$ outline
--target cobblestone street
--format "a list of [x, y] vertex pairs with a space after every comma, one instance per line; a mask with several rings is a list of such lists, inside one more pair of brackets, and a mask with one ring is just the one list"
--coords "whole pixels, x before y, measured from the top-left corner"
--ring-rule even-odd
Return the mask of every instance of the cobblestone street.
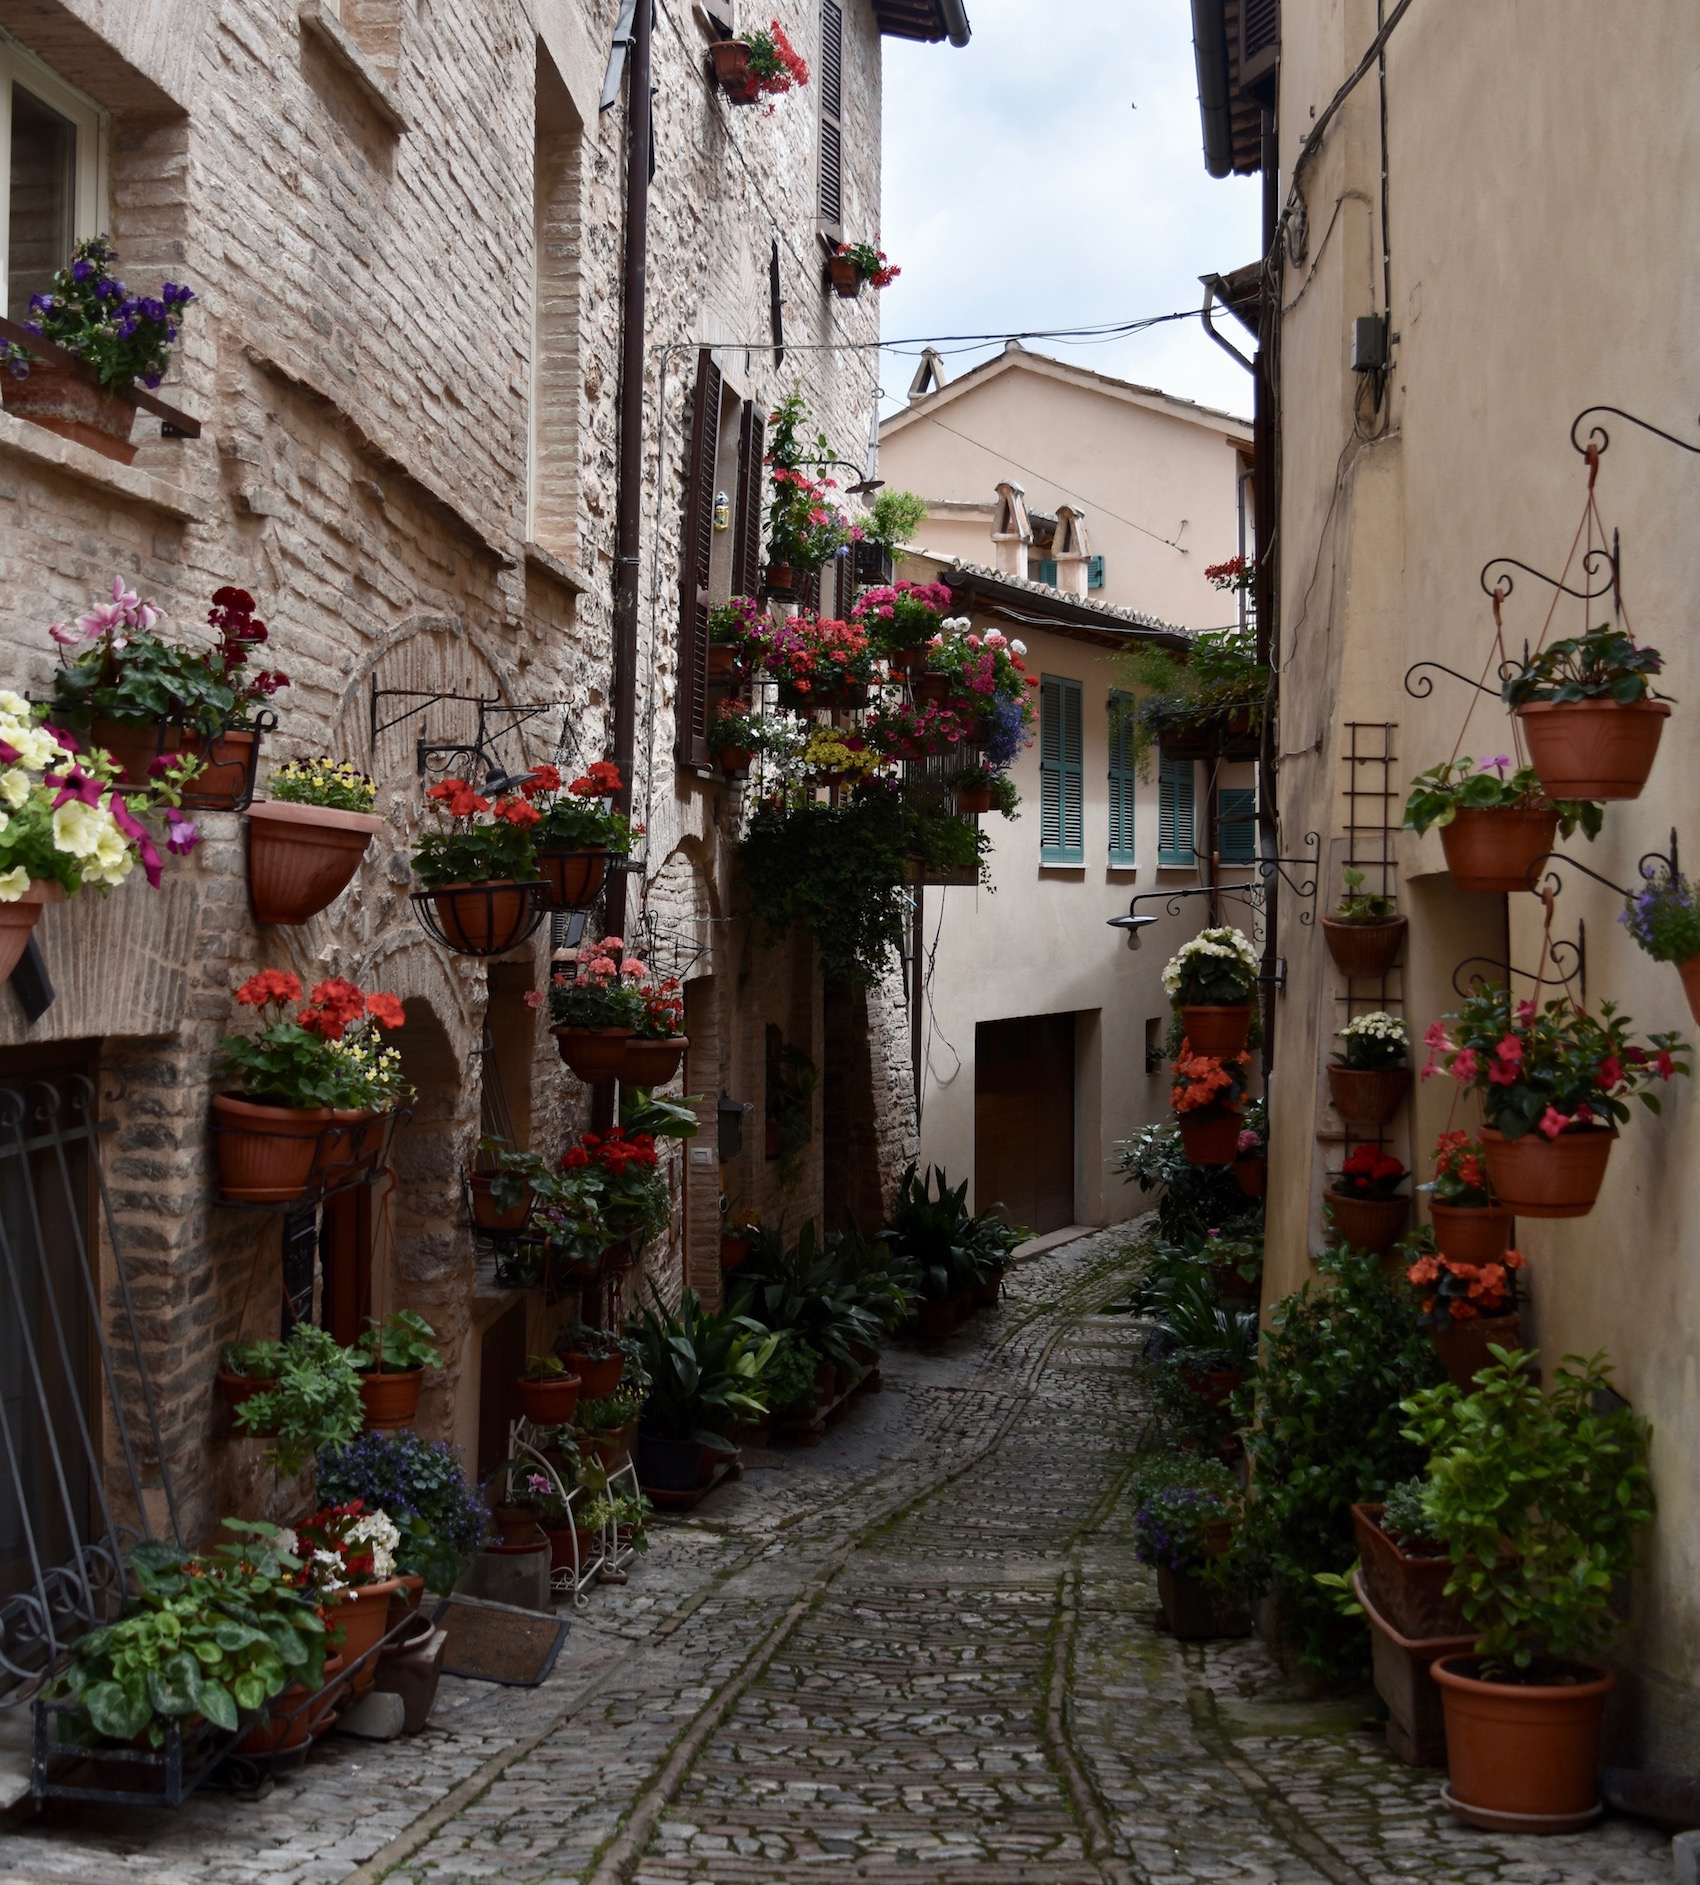
[[432, 1728], [419, 1739], [375, 1747], [335, 1736], [312, 1766], [257, 1801], [201, 1796], [174, 1817], [61, 1812], [14, 1819], [0, 1838], [0, 1885], [152, 1885], [508, 1882], [517, 1885], [754, 1885], [801, 1878], [890, 1880], [899, 1885], [1089, 1885], [1090, 1880], [1365, 1885], [1395, 1878], [1461, 1884], [1668, 1880], [1667, 1842], [1638, 1822], [1613, 1818], [1586, 1836], [1537, 1840], [1468, 1833], [1438, 1806], [1439, 1774], [1398, 1767], [1366, 1725], [1370, 1698], [1310, 1703], [1288, 1690], [1256, 1640], [1182, 1648], [1158, 1629], [1153, 1578], [1133, 1558], [1125, 1486], [1142, 1438], [1134, 1323], [1112, 1310], [1127, 1284], [1126, 1230], [1076, 1241], [1017, 1270], [1002, 1310], [977, 1316], [942, 1358], [891, 1355], [885, 1394], [863, 1402], [817, 1453], [763, 1454], [687, 1522], [662, 1525], [626, 1588], [596, 1591], [545, 1686], [514, 1691], [447, 1679]]

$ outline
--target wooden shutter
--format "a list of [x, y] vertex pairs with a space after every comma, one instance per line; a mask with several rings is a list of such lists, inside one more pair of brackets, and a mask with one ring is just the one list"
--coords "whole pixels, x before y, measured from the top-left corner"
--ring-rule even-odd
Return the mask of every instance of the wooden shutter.
[[1081, 683], [1065, 678], [1041, 677], [1041, 858], [1042, 862], [1075, 864], [1084, 862], [1083, 829], [1083, 720]]
[[1102, 589], [1105, 583], [1105, 560], [1102, 554], [1090, 556], [1088, 560], [1088, 591]]
[[1276, 70], [1280, 36], [1280, 0], [1241, 0], [1238, 57], [1238, 83], [1241, 91], [1252, 92], [1272, 86]]
[[821, 38], [818, 80], [820, 120], [819, 180], [817, 214], [823, 232], [839, 242], [843, 239], [843, 169], [842, 124], [844, 15], [838, 0], [821, 0]]
[[1221, 863], [1249, 865], [1256, 862], [1256, 795], [1254, 789], [1220, 789], [1217, 798], [1217, 853]]
[[1163, 757], [1160, 762], [1159, 789], [1159, 865], [1166, 868], [1192, 868], [1196, 867], [1194, 776], [1194, 761]]
[[1057, 580], [1057, 562], [1053, 559], [1038, 559], [1035, 566], [1030, 567], [1030, 575], [1035, 581], [1055, 587]]
[[680, 579], [680, 621], [675, 741], [678, 764], [705, 767], [709, 761], [706, 738], [709, 589], [722, 376], [708, 348], [700, 350], [686, 463], [686, 487]]
[[1112, 692], [1108, 701], [1109, 865], [1129, 869], [1136, 864], [1135, 826], [1136, 770], [1134, 750], [1133, 701], [1126, 693]]
[[765, 419], [754, 401], [745, 401], [741, 413], [735, 511], [731, 591], [736, 596], [755, 597], [760, 583], [764, 481]]

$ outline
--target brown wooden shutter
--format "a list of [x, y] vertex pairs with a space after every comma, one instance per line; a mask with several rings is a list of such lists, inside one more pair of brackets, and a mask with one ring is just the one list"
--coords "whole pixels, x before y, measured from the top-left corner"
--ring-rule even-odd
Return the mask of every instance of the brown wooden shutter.
[[843, 55], [844, 34], [842, 6], [835, 0], [821, 0], [821, 43], [818, 77], [820, 112], [820, 157], [817, 214], [823, 233], [831, 236], [836, 243], [843, 240], [843, 161], [842, 138]]
[[1238, 57], [1238, 83], [1243, 91], [1259, 94], [1273, 87], [1279, 50], [1280, 30], [1279, 0], [1241, 0]]
[[685, 766], [707, 766], [709, 759], [706, 740], [709, 589], [722, 376], [708, 349], [699, 350], [686, 469], [686, 488], [680, 580], [680, 624], [676, 704], [676, 757]]
[[765, 418], [754, 401], [745, 401], [741, 413], [731, 587], [733, 595], [755, 597], [760, 583], [764, 493]]

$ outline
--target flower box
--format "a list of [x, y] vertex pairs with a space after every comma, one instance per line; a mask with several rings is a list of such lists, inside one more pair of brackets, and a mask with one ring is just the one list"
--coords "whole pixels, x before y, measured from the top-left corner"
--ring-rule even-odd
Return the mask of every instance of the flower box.
[[374, 837], [386, 824], [381, 816], [303, 803], [260, 801], [246, 807], [249, 901], [257, 922], [297, 927], [329, 907], [352, 881]]

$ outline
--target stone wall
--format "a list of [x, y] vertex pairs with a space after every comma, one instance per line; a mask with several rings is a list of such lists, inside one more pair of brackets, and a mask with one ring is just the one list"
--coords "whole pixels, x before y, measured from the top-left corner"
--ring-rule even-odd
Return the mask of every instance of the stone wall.
[[[127, 471], [11, 417], [0, 417], [0, 670], [38, 696], [51, 685], [47, 624], [80, 611], [119, 574], [193, 637], [214, 587], [233, 581], [253, 591], [290, 684], [267, 759], [335, 751], [375, 774], [388, 827], [339, 903], [301, 929], [259, 929], [246, 908], [243, 819], [208, 815], [203, 846], [153, 894], [138, 882], [50, 913], [39, 931], [59, 998], [33, 1027], [12, 1000], [0, 1004], [0, 1047], [95, 1042], [109, 1099], [114, 1214], [146, 1335], [166, 1451], [196, 1534], [222, 1509], [291, 1506], [302, 1489], [269, 1483], [252, 1442], [232, 1442], [213, 1387], [219, 1343], [278, 1327], [278, 1214], [216, 1206], [207, 1107], [234, 986], [257, 966], [346, 975], [404, 997], [419, 1108], [398, 1143], [385, 1298], [418, 1305], [443, 1332], [447, 1366], [428, 1393], [421, 1425], [474, 1444], [479, 1337], [512, 1300], [478, 1282], [459, 1184], [489, 1102], [486, 1015], [545, 983], [548, 929], [494, 975], [428, 941], [412, 915], [407, 853], [422, 807], [415, 743], [472, 740], [477, 710], [440, 693], [557, 707], [496, 741], [509, 766], [554, 756], [587, 761], [607, 750], [625, 109], [595, 110], [618, 0], [491, 0], [473, 9], [343, 0], [340, 26], [324, 7], [267, 0], [113, 8], [99, 0], [32, 0], [7, 12], [17, 37], [112, 113], [108, 226], [134, 290], [186, 279], [201, 296], [162, 396], [202, 420], [199, 440], [168, 439], [144, 416], [137, 464]], [[820, 989], [808, 948], [760, 948], [735, 919], [729, 856], [741, 809], [725, 784], [674, 774], [672, 738], [684, 423], [698, 344], [719, 341], [729, 389], [768, 406], [797, 383], [842, 456], [858, 458], [877, 384], [875, 354], [817, 349], [876, 336], [875, 306], [829, 296], [814, 219], [816, 100], [810, 89], [763, 109], [733, 111], [711, 87], [702, 32], [687, 7], [661, 8], [655, 48], [656, 173], [651, 214], [637, 803], [647, 828], [651, 914], [708, 1027], [677, 1089], [702, 1094], [707, 1149], [722, 1087], [757, 1107], [727, 1190], [796, 1224], [821, 1206], [821, 1125], [782, 1180], [762, 1154], [763, 1042], [770, 1022], [820, 1061]], [[878, 229], [879, 40], [869, 0], [851, 0], [846, 19], [847, 233]], [[587, 1118], [588, 1095], [560, 1064], [547, 1033], [503, 1012], [503, 1097], [546, 1149]], [[689, 1276], [713, 1294], [721, 1168], [675, 1154], [675, 1226], [648, 1263], [665, 1294]], [[768, 267], [778, 242], [789, 354], [778, 366], [769, 342]], [[874, 1056], [877, 1107], [901, 1111], [903, 1060], [891, 1075]], [[812, 62], [814, 7], [777, 9]], [[906, 1049], [897, 1024], [875, 1032], [876, 1047]], [[643, 941], [638, 889], [627, 926]]]

